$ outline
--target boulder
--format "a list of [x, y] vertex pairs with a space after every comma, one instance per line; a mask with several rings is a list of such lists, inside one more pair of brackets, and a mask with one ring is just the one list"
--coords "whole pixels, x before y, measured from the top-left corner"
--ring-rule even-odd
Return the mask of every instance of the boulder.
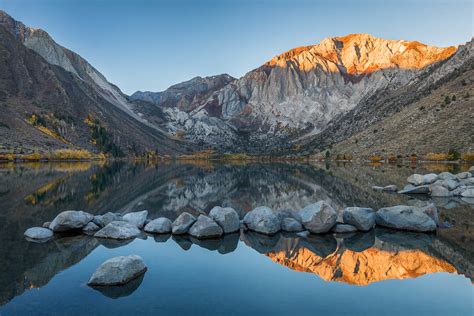
[[319, 201], [319, 202], [309, 205], [304, 208], [299, 212], [304, 228], [312, 233], [318, 234], [319, 233], [325, 233], [329, 231], [333, 227], [336, 222], [337, 218], [337, 213], [329, 204], [324, 201]]
[[374, 210], [370, 208], [354, 207], [348, 207], [343, 210], [343, 220], [345, 224], [351, 225], [362, 231], [367, 231], [373, 228], [375, 224], [375, 214]]
[[382, 208], [376, 212], [376, 224], [385, 227], [395, 229], [422, 232], [430, 232], [436, 230], [436, 224], [434, 220], [419, 208], [411, 206], [398, 205], [400, 206], [397, 206]]
[[281, 228], [283, 231], [292, 232], [298, 232], [303, 231], [303, 227], [301, 223], [295, 219], [290, 217], [286, 217], [288, 218], [284, 218], [281, 222]]
[[215, 222], [214, 220], [207, 216], [203, 215], [199, 215], [197, 219], [194, 223], [189, 230], [189, 235], [193, 236], [200, 239], [220, 237], [223, 233], [223, 230], [220, 225]]
[[469, 177], [471, 178], [468, 178], [460, 180], [460, 184], [463, 185], [470, 186], [474, 185], [474, 177]]
[[171, 231], [172, 222], [167, 218], [163, 217], [160, 217], [151, 221], [145, 226], [144, 231], [150, 233], [156, 233], [161, 234], [170, 233]]
[[431, 191], [430, 195], [434, 197], [448, 197], [452, 196], [452, 193], [445, 187], [441, 185], [431, 185]]
[[122, 215], [116, 213], [108, 212], [107, 213], [102, 215], [98, 215], [94, 216], [93, 222], [98, 226], [100, 227], [104, 227], [110, 223], [114, 221], [122, 221]]
[[454, 180], [458, 180], [458, 178], [453, 174], [449, 172], [443, 172], [438, 175], [438, 179], [443, 180], [447, 180], [449, 179]]
[[141, 229], [143, 228], [148, 215], [148, 211], [147, 210], [143, 210], [143, 211], [127, 213], [128, 214], [123, 215], [123, 221], [129, 222], [130, 223]]
[[44, 222], [42, 226], [44, 228], [48, 228], [49, 230], [49, 227], [51, 223], [52, 222]]
[[42, 227], [34, 227], [27, 229], [24, 233], [25, 237], [29, 238], [28, 239], [40, 241], [49, 239], [53, 236], [53, 232], [50, 229]]
[[456, 174], [456, 177], [459, 179], [466, 179], [472, 177], [472, 174], [469, 172], [464, 172]]
[[88, 286], [106, 286], [123, 285], [136, 278], [146, 272], [147, 268], [142, 259], [142, 258], [136, 255], [130, 255], [128, 256], [120, 256], [109, 259], [100, 265], [93, 274], [88, 282]]
[[100, 230], [94, 234], [94, 237], [102, 238], [117, 239], [122, 240], [135, 238], [140, 235], [141, 231], [134, 225], [128, 222], [124, 221], [113, 221]]
[[338, 223], [332, 229], [333, 232], [338, 233], [348, 233], [357, 231], [357, 229], [356, 227], [351, 225]]
[[451, 192], [453, 196], [461, 196], [461, 195], [467, 188], [467, 186], [461, 185], [459, 186], [455, 189], [452, 191]]
[[239, 216], [237, 212], [232, 208], [228, 207], [224, 208], [217, 206], [209, 211], [209, 217], [213, 219], [218, 224], [222, 227], [224, 233], [229, 233], [234, 232], [239, 230], [240, 226]]
[[435, 182], [438, 178], [438, 176], [436, 174], [432, 173], [428, 174], [423, 175], [423, 184], [431, 184]]
[[460, 195], [463, 197], [470, 198], [474, 197], [474, 186], [470, 186], [466, 188]]
[[65, 231], [81, 229], [89, 223], [95, 217], [88, 213], [81, 211], [67, 210], [69, 211], [64, 211], [57, 215], [51, 223], [49, 227], [53, 232], [65, 232]]
[[172, 233], [177, 235], [182, 234], [186, 234], [191, 226], [193, 225], [196, 220], [196, 218], [192, 215], [186, 212], [182, 212], [176, 219], [172, 224]]
[[388, 185], [383, 187], [383, 191], [392, 192], [396, 192], [397, 190], [397, 186], [395, 185]]
[[413, 174], [407, 178], [407, 182], [414, 185], [414, 186], [418, 186], [424, 184], [424, 176], [419, 174]]
[[403, 190], [399, 191], [398, 192], [398, 193], [403, 194], [429, 194], [430, 192], [430, 186], [428, 185], [422, 185], [420, 186], [406, 186]]
[[453, 179], [444, 179], [446, 180], [442, 180], [441, 185], [451, 191], [457, 188], [460, 184], [459, 182]]
[[264, 234], [270, 235], [275, 233], [279, 231], [281, 227], [280, 221], [277, 215], [270, 208], [263, 206], [254, 209], [246, 214], [243, 219], [245, 224], [248, 229]]
[[101, 228], [91, 221], [87, 224], [87, 225], [83, 227], [82, 231], [85, 233], [90, 233], [98, 231]]

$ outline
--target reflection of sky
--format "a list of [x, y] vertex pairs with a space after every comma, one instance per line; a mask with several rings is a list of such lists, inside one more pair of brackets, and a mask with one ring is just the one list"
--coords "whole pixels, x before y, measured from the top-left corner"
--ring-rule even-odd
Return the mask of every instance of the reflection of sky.
[[327, 37], [344, 35], [352, 33], [369, 33], [382, 38], [416, 40], [432, 45], [444, 46], [464, 43], [472, 37], [472, 1], [459, 0], [349, 1], [312, 1], [308, 0], [284, 1], [249, 0], [233, 1], [204, 0], [200, 1], [98, 0], [1, 0], [0, 7], [16, 18], [31, 26], [45, 29], [61, 44], [77, 52], [89, 61], [111, 81], [130, 94], [137, 90], [160, 91], [171, 85], [194, 77], [227, 73], [238, 77], [268, 60], [275, 55], [294, 47], [313, 44]]
[[[139, 240], [120, 248], [110, 249], [100, 246], [78, 264], [54, 277], [45, 287], [25, 292], [0, 309], [1, 314], [49, 314], [60, 312], [70, 315], [89, 314], [185, 314], [207, 314], [211, 313], [226, 314], [299, 314], [338, 313], [363, 314], [372, 313], [395, 314], [424, 312], [446, 314], [469, 314], [472, 304], [472, 289], [469, 279], [454, 274], [438, 273], [411, 279], [382, 281], [363, 287], [334, 282], [326, 282], [311, 273], [299, 273], [277, 264], [240, 242], [235, 252], [224, 255], [193, 245], [189, 251], [182, 251], [171, 238], [165, 243], [157, 243], [151, 237], [145, 241]], [[112, 256], [138, 254], [143, 258], [148, 267], [143, 282], [138, 289], [129, 296], [113, 300], [84, 285], [97, 266]]]

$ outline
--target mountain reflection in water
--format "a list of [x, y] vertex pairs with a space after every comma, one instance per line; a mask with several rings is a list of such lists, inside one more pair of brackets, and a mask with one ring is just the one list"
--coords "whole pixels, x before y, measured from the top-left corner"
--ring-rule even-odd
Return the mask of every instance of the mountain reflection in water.
[[[149, 210], [149, 218], [164, 216], [173, 219], [184, 211], [194, 214], [207, 214], [215, 205], [230, 206], [237, 210], [241, 217], [255, 207], [265, 205], [275, 209], [299, 209], [318, 200], [326, 200], [338, 211], [347, 206], [365, 206], [377, 209], [384, 206], [423, 203], [428, 197], [415, 197], [372, 191], [370, 186], [393, 184], [404, 186], [408, 175], [415, 173], [440, 172], [447, 169], [454, 172], [462, 171], [464, 167], [449, 165], [383, 166], [286, 164], [171, 164], [133, 164], [117, 162], [102, 164], [88, 163], [64, 164], [0, 165], [0, 239], [0, 306], [31, 288], [44, 286], [58, 273], [78, 263], [100, 245], [113, 249], [134, 241], [119, 242], [99, 240], [84, 236], [56, 237], [43, 245], [26, 242], [22, 234], [28, 227], [37, 226], [52, 219], [61, 211], [68, 209], [81, 209], [94, 214]], [[382, 280], [412, 278], [435, 272], [461, 273], [472, 280], [474, 276], [473, 231], [473, 205], [461, 198], [433, 199], [439, 209], [441, 220], [452, 224], [453, 228], [440, 230], [435, 234], [419, 234], [378, 229], [370, 232], [347, 235], [310, 235], [280, 234], [265, 236], [250, 232], [227, 235], [218, 240], [200, 240], [187, 236], [148, 236], [158, 242], [174, 242], [185, 251], [196, 246], [223, 254], [234, 252], [240, 241], [277, 263], [298, 271], [312, 272], [325, 280], [365, 285]], [[136, 282], [129, 287], [102, 293], [108, 297], [117, 298], [134, 292], [141, 282]]]

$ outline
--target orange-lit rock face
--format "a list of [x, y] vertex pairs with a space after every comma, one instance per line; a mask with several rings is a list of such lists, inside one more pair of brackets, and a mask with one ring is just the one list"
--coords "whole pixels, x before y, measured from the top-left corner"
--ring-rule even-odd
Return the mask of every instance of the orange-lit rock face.
[[429, 46], [415, 41], [391, 40], [380, 39], [367, 34], [352, 34], [342, 37], [337, 37], [324, 39], [321, 43], [313, 46], [298, 47], [275, 57], [266, 64], [268, 66], [286, 67], [291, 66], [303, 71], [309, 71], [319, 66], [327, 71], [338, 72], [342, 70], [349, 74], [355, 75], [360, 74], [368, 74], [379, 70], [392, 68], [413, 69], [420, 69], [438, 61], [445, 59], [449, 57], [456, 52], [456, 47], [452, 46], [444, 48]]
[[297, 271], [310, 272], [316, 274], [323, 279], [327, 281], [335, 281], [358, 285], [367, 285], [374, 282], [390, 279], [398, 279], [415, 278], [427, 274], [438, 272], [444, 272], [455, 273], [456, 269], [449, 263], [441, 259], [436, 258], [429, 255], [420, 250], [388, 251], [375, 248], [369, 248], [362, 252], [355, 252], [350, 250], [346, 250], [341, 253], [336, 252], [325, 258], [320, 257], [306, 248], [303, 247], [290, 254], [285, 251], [275, 252], [265, 254], [273, 261]]

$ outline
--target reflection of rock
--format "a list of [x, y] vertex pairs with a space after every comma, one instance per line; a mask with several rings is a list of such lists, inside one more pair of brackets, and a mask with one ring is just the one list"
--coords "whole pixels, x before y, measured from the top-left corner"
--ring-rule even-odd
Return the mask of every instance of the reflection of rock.
[[301, 246], [307, 249], [320, 257], [324, 258], [327, 257], [335, 252], [337, 248], [337, 242], [335, 238], [331, 234], [317, 235], [310, 234], [308, 236], [300, 238], [300, 242]]
[[155, 241], [161, 243], [163, 243], [167, 241], [171, 236], [171, 234], [157, 234], [153, 236]]
[[97, 239], [100, 244], [109, 249], [112, 249], [122, 247], [132, 242], [134, 240], [132, 239], [127, 239], [121, 240], [113, 239], [99, 238]]
[[189, 238], [193, 243], [203, 248], [213, 251], [217, 251], [221, 254], [225, 254], [233, 252], [237, 247], [239, 239], [239, 233], [232, 233], [230, 234], [226, 234], [222, 237], [217, 239], [200, 239], [192, 237]]
[[271, 235], [266, 235], [251, 231], [248, 231], [241, 234], [241, 238], [244, 243], [258, 252], [262, 254], [272, 251], [277, 244], [280, 238], [279, 234]]
[[135, 290], [139, 288], [144, 278], [144, 273], [136, 278], [124, 285], [110, 286], [97, 286], [92, 288], [96, 290], [105, 296], [114, 299], [131, 295]]
[[368, 232], [359, 232], [352, 234], [346, 238], [344, 238], [344, 244], [346, 248], [352, 251], [357, 252], [361, 252], [373, 246], [375, 241], [375, 234], [374, 230], [372, 230]]
[[172, 239], [184, 250], [186, 250], [186, 251], [190, 249], [193, 243], [191, 242], [187, 235], [172, 235]]

